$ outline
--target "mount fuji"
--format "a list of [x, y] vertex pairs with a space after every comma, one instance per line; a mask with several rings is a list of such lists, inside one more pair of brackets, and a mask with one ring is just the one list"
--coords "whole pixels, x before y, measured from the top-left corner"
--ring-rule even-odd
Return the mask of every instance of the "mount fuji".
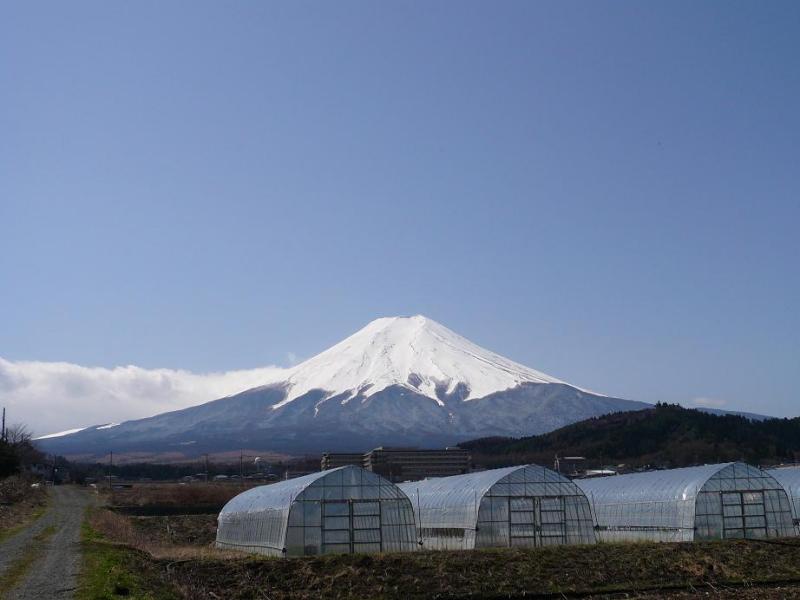
[[86, 457], [106, 455], [108, 451], [144, 456], [160, 454], [195, 456], [203, 452], [222, 452], [245, 448], [291, 454], [331, 451], [361, 451], [380, 445], [435, 447], [487, 436], [520, 436], [544, 433], [574, 422], [612, 412], [649, 408], [648, 404], [609, 397], [580, 388], [510, 360], [481, 347], [424, 316], [379, 318], [343, 341], [295, 367], [279, 371], [262, 386], [196, 406], [143, 419], [90, 427], [61, 436], [41, 438], [37, 443], [47, 452]]

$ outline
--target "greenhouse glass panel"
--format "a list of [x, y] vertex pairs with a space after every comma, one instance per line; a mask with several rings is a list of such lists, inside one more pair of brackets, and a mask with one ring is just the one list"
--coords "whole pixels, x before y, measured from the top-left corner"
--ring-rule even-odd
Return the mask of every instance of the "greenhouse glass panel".
[[599, 539], [603, 541], [685, 541], [719, 539], [759, 539], [795, 535], [788, 496], [778, 481], [765, 471], [743, 463], [728, 463], [714, 465], [637, 473], [576, 481], [591, 502]]
[[407, 494], [414, 508], [421, 545], [426, 549], [469, 549], [479, 547], [530, 547], [560, 544], [583, 544], [596, 542], [589, 503], [582, 491], [573, 483], [558, 473], [537, 465], [527, 465], [406, 483], [398, 486]]
[[217, 547], [278, 556], [294, 556], [339, 553], [395, 551], [412, 551], [417, 549], [417, 535], [412, 505], [407, 497], [399, 488], [382, 477], [354, 466], [346, 466], [290, 480], [251, 489], [233, 498], [223, 509], [218, 518]]
[[[800, 535], [800, 466], [795, 466], [791, 467], [782, 467], [766, 471], [777, 480], [784, 489], [791, 503], [794, 522], [797, 535]], [[774, 498], [767, 496], [767, 509], [774, 512], [778, 507], [779, 501]]]

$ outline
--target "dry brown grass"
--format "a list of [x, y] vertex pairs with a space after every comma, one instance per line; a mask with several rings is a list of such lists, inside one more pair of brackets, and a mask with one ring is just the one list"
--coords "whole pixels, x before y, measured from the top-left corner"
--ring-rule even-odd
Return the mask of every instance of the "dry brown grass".
[[35, 488], [31, 487], [35, 480], [18, 476], [13, 476], [4, 479], [0, 479], [0, 504], [13, 504], [31, 500], [37, 497], [44, 497], [45, 493], [42, 487]]
[[0, 480], [0, 539], [21, 527], [44, 512], [46, 508], [48, 500], [46, 489], [42, 487], [35, 488], [31, 487], [33, 480], [27, 478], [14, 476]]
[[217, 524], [216, 515], [140, 516], [129, 517], [133, 526], [150, 540], [166, 546], [206, 546], [211, 544], [216, 540]]
[[158, 527], [147, 522], [148, 518], [128, 517], [107, 509], [97, 509], [90, 512], [89, 521], [90, 527], [111, 542], [132, 547], [144, 552], [156, 559], [175, 560], [217, 558], [224, 559], [242, 555], [233, 552], [217, 550], [208, 539], [208, 522], [202, 525], [204, 539], [192, 543], [187, 539], [190, 535], [185, 532], [192, 527], [186, 523], [194, 517], [186, 517], [176, 522], [173, 517], [161, 519], [160, 523], [181, 522], [185, 537], [179, 536], [175, 538], [158, 531]]
[[[134, 484], [133, 488], [117, 489], [111, 490], [108, 502], [113, 507], [148, 507], [155, 508], [166, 507], [185, 508], [194, 510], [205, 509], [217, 511], [232, 498], [254, 485], [243, 486], [232, 484], [201, 483], [196, 482], [183, 485], [174, 483], [162, 484]], [[101, 493], [108, 494], [109, 492], [101, 490]]]

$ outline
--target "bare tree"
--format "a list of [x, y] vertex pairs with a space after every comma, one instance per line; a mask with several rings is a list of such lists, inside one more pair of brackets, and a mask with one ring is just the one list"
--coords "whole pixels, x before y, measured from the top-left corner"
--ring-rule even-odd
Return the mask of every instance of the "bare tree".
[[7, 444], [11, 447], [13, 453], [16, 455], [20, 465], [24, 467], [36, 463], [42, 463], [45, 459], [45, 455], [35, 447], [31, 432], [25, 424], [16, 424], [6, 429]]
[[6, 431], [6, 439], [7, 443], [13, 446], [18, 446], [30, 444], [32, 440], [32, 434], [26, 425], [18, 423], [7, 428]]

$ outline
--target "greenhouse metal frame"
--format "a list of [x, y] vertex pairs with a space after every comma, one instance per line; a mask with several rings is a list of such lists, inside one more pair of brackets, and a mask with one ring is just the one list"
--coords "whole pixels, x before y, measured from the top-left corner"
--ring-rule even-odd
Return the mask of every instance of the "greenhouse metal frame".
[[417, 537], [412, 505], [406, 495], [396, 486], [380, 476], [355, 466], [345, 466], [245, 491], [227, 503], [218, 516], [217, 547], [276, 556], [296, 556], [322, 554], [392, 551], [412, 551], [417, 549]]
[[422, 547], [435, 550], [517, 546], [530, 547], [563, 544], [587, 544], [596, 542], [589, 502], [581, 490], [571, 481], [552, 470], [536, 465], [526, 465], [407, 483], [397, 485], [411, 498], [417, 520], [417, 529]]
[[793, 466], [789, 467], [782, 467], [766, 471], [775, 478], [784, 488], [792, 504], [794, 522], [795, 526], [796, 534], [800, 536], [800, 466]]
[[686, 541], [720, 539], [760, 539], [795, 535], [790, 501], [785, 490], [773, 476], [759, 468], [742, 463], [727, 463], [713, 465], [636, 473], [576, 481], [586, 494], [592, 506], [599, 541]]

